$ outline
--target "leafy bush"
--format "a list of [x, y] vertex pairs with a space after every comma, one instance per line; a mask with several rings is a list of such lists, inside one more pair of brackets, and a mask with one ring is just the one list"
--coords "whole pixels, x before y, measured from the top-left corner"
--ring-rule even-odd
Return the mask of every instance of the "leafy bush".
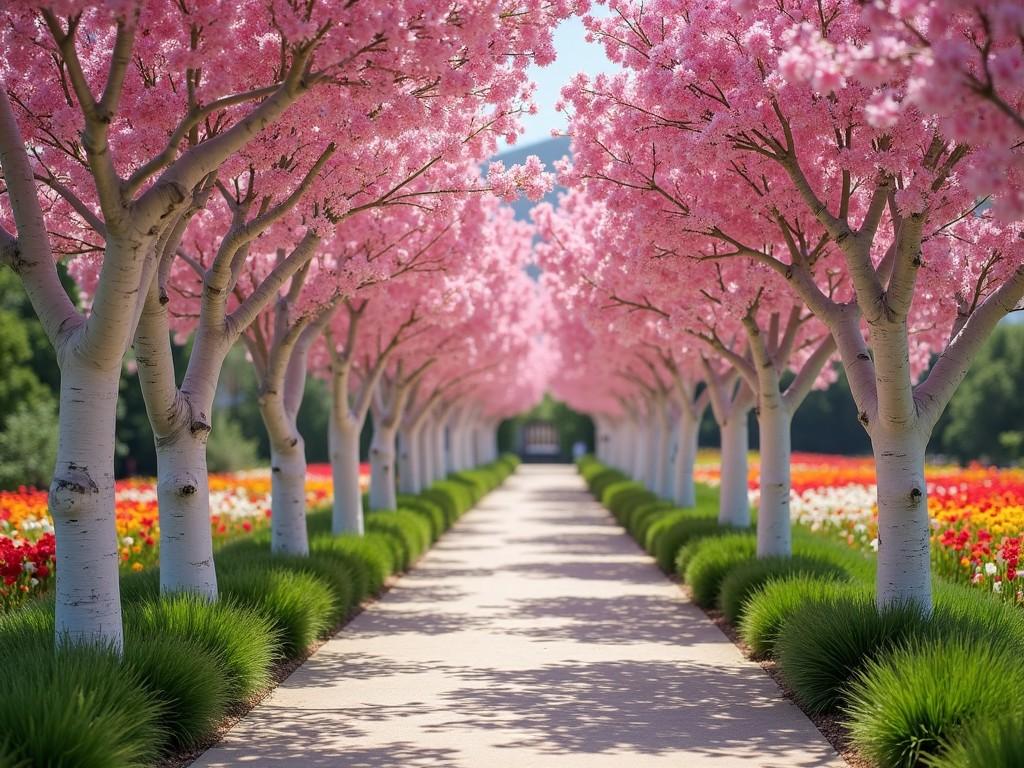
[[273, 622], [260, 612], [234, 604], [225, 598], [214, 604], [194, 595], [179, 595], [169, 598], [127, 606], [124, 615], [126, 637], [130, 639], [164, 637], [183, 643], [192, 643], [216, 658], [223, 667], [227, 685], [226, 696], [230, 703], [247, 701], [269, 686], [272, 663], [280, 643]]
[[765, 658], [773, 656], [775, 643], [781, 629], [794, 611], [805, 603], [817, 600], [829, 600], [859, 592], [870, 598], [871, 590], [832, 579], [815, 576], [794, 576], [781, 579], [770, 580], [751, 593], [743, 611], [739, 627], [742, 638], [750, 648], [755, 658]]
[[780, 670], [798, 702], [810, 713], [832, 712], [842, 702], [846, 684], [866, 662], [897, 645], [921, 634], [925, 620], [918, 607], [911, 605], [893, 605], [879, 612], [872, 595], [863, 593], [832, 595], [828, 598], [805, 603], [792, 612], [783, 625], [775, 643], [775, 653]]
[[953, 637], [915, 642], [892, 650], [866, 662], [849, 687], [848, 713], [851, 740], [861, 752], [881, 768], [912, 768], [919, 765], [922, 757], [940, 752], [942, 740], [973, 730], [974, 724], [993, 720], [1006, 712], [1008, 702], [1017, 702], [1024, 687], [1024, 672], [1017, 653], [1000, 644], [993, 644], [986, 638]]
[[693, 600], [697, 605], [706, 608], [715, 607], [721, 583], [731, 569], [737, 565], [754, 557], [756, 550], [756, 541], [753, 534], [743, 533], [734, 533], [729, 535], [707, 538], [698, 541], [691, 559], [685, 563], [684, 579], [691, 589]]
[[212, 733], [225, 713], [227, 708], [230, 685], [225, 668], [218, 657], [194, 641], [171, 636], [134, 637], [130, 635], [126, 638], [124, 662], [135, 671], [139, 679], [155, 696], [160, 706], [162, 724], [167, 731], [167, 748], [174, 749], [196, 746]]
[[214, 411], [212, 427], [207, 445], [207, 464], [210, 472], [232, 472], [259, 466], [265, 461], [260, 457], [258, 441], [245, 436], [240, 422], [230, 416], [225, 410]]
[[63, 648], [56, 654], [53, 642], [53, 613], [41, 608], [24, 608], [0, 619], [0, 663], [4, 671], [0, 676], [0, 733], [4, 734], [0, 756], [10, 759], [10, 763], [59, 768], [126, 768], [147, 765], [154, 759], [168, 735], [159, 723], [164, 713], [158, 700], [132, 668], [123, 664], [115, 652], [100, 646], [90, 645]]
[[838, 565], [824, 558], [797, 554], [791, 557], [776, 557], [758, 558], [736, 565], [722, 580], [719, 591], [718, 604], [726, 619], [733, 624], [738, 623], [744, 611], [744, 607], [752, 593], [769, 581], [799, 576], [811, 576], [841, 578], [846, 577], [846, 572]]
[[0, 425], [0, 489], [15, 489], [22, 485], [44, 488], [49, 485], [57, 455], [57, 411], [55, 403], [49, 398], [41, 398], [19, 403]]
[[290, 658], [300, 655], [323, 633], [330, 627], [337, 610], [330, 588], [320, 579], [307, 573], [295, 572], [279, 567], [268, 569], [255, 564], [251, 567], [230, 569], [220, 577], [221, 594], [255, 610], [261, 611], [272, 624], [277, 632], [279, 642], [277, 650], [279, 656]]

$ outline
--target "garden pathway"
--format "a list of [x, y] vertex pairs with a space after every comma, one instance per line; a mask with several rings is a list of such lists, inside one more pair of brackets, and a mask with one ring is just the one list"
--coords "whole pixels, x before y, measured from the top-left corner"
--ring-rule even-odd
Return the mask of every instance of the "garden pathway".
[[821, 735], [757, 664], [746, 661], [732, 643], [670, 583], [587, 493], [570, 466], [525, 466], [449, 532], [416, 568], [326, 644], [195, 764], [202, 767], [241, 766], [372, 768], [538, 768], [727, 767], [770, 768], [844, 765]]

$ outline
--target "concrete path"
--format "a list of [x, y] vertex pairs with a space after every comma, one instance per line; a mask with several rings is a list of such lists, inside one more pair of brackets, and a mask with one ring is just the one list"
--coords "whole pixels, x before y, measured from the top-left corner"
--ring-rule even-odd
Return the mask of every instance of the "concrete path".
[[661, 573], [590, 497], [570, 467], [524, 466], [438, 543], [410, 574], [324, 646], [194, 765], [369, 768], [651, 768], [845, 766], [811, 722], [781, 695], [773, 680], [748, 660]]

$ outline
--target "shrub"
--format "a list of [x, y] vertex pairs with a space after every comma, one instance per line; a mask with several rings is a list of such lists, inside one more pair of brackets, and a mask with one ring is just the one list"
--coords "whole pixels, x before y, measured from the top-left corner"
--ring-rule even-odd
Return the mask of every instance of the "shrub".
[[439, 491], [450, 496], [455, 506], [456, 512], [456, 517], [460, 517], [473, 506], [474, 502], [471, 492], [465, 484], [456, 481], [448, 480], [436, 481], [429, 490]]
[[618, 470], [609, 468], [605, 468], [599, 472], [595, 473], [588, 482], [588, 486], [591, 492], [599, 501], [603, 499], [604, 490], [613, 484], [631, 480], [628, 476]]
[[924, 763], [931, 768], [1018, 768], [1024, 751], [1024, 730], [1020, 726], [1020, 714], [1002, 715], [997, 719], [984, 719], [972, 722], [969, 728], [960, 729], [951, 737], [944, 737], [942, 747], [937, 755], [925, 756]]
[[396, 511], [377, 511], [365, 515], [365, 523], [367, 532], [377, 533], [387, 539], [393, 546], [397, 570], [407, 570], [430, 545], [431, 539], [431, 530], [429, 522], [415, 513], [404, 510]]
[[626, 528], [630, 535], [642, 546], [645, 540], [646, 532], [651, 524], [665, 515], [674, 507], [673, 502], [662, 499], [657, 499], [634, 507], [629, 514], [626, 523]]
[[750, 648], [755, 658], [766, 658], [773, 656], [776, 639], [782, 627], [794, 611], [806, 602], [831, 599], [859, 592], [870, 598], [869, 590], [832, 579], [815, 576], [794, 576], [768, 581], [750, 594], [740, 621], [740, 633], [744, 641]]
[[431, 543], [435, 541], [446, 531], [448, 526], [444, 511], [440, 506], [420, 496], [408, 494], [399, 494], [397, 498], [398, 507], [416, 513], [428, 521], [431, 527]]
[[881, 611], [877, 609], [872, 595], [863, 593], [835, 595], [805, 603], [796, 609], [785, 622], [775, 642], [775, 650], [780, 670], [798, 702], [810, 713], [832, 712], [841, 702], [846, 684], [867, 661], [920, 633], [925, 620], [918, 607], [911, 605], [893, 605]]
[[655, 557], [658, 567], [667, 573], [675, 573], [676, 558], [683, 546], [698, 539], [721, 534], [730, 530], [719, 525], [715, 517], [697, 516], [690, 510], [674, 510], [649, 526], [645, 543], [647, 551]]
[[262, 612], [277, 630], [279, 642], [277, 650], [281, 657], [294, 657], [302, 654], [323, 633], [331, 626], [331, 620], [337, 611], [330, 588], [320, 579], [307, 573], [295, 572], [278, 567], [267, 569], [255, 564], [251, 567], [230, 569], [220, 579], [222, 595], [236, 600], [241, 604]]
[[831, 561], [817, 557], [797, 554], [791, 557], [775, 557], [757, 558], [739, 564], [730, 571], [722, 581], [719, 590], [719, 606], [727, 620], [734, 624], [738, 623], [744, 610], [745, 605], [753, 592], [770, 580], [787, 578], [797, 576], [812, 576], [842, 578], [846, 576], [845, 570]]
[[311, 551], [308, 556], [272, 555], [267, 546], [257, 547], [235, 547], [223, 550], [217, 557], [218, 570], [225, 573], [231, 570], [261, 567], [269, 569], [281, 568], [314, 576], [324, 582], [332, 593], [335, 611], [331, 618], [332, 625], [346, 617], [357, 603], [356, 588], [358, 580], [353, 577], [350, 564], [324, 551]]
[[23, 485], [45, 488], [49, 485], [57, 453], [58, 432], [56, 403], [49, 397], [43, 397], [37, 400], [20, 401], [6, 419], [0, 418], [0, 489], [15, 489]]
[[126, 635], [129, 639], [163, 637], [194, 644], [217, 659], [223, 668], [227, 685], [226, 695], [229, 702], [248, 701], [270, 684], [270, 671], [279, 641], [273, 622], [258, 612], [223, 599], [215, 604], [193, 595], [180, 595], [174, 597], [128, 606], [124, 615]]
[[53, 614], [40, 608], [25, 608], [0, 620], [0, 664], [4, 670], [0, 677], [0, 733], [4, 734], [0, 755], [17, 764], [63, 768], [124, 768], [150, 764], [167, 735], [159, 724], [163, 713], [159, 702], [132, 668], [123, 664], [113, 651], [94, 645], [66, 647], [56, 654], [53, 643]]
[[1024, 685], [1024, 673], [1017, 654], [1000, 644], [994, 645], [984, 638], [955, 637], [914, 642], [867, 661], [849, 687], [848, 717], [852, 743], [880, 768], [914, 768], [923, 756], [939, 753], [942, 741], [1005, 713], [1008, 702], [1017, 702]]
[[697, 544], [692, 559], [685, 563], [685, 580], [691, 589], [693, 600], [697, 605], [706, 608], [715, 607], [721, 583], [731, 569], [737, 565], [754, 557], [756, 550], [756, 542], [753, 534], [743, 533], [734, 533], [700, 540]]
[[162, 723], [167, 731], [167, 747], [173, 749], [196, 746], [212, 733], [225, 713], [227, 708], [230, 685], [225, 668], [218, 657], [194, 641], [168, 635], [143, 637], [129, 635], [126, 639], [124, 662], [133, 669], [144, 686], [154, 694], [160, 705]]
[[350, 563], [357, 595], [359, 600], [379, 592], [389, 575], [395, 571], [396, 566], [388, 540], [375, 533], [370, 533], [364, 536], [349, 535], [335, 536], [328, 534], [312, 538], [310, 542], [311, 552], [328, 555]]
[[[460, 506], [459, 497], [450, 490], [443, 487], [437, 487], [438, 483], [437, 483], [421, 492], [420, 496], [430, 502], [436, 505], [442, 509], [445, 515], [446, 527], [451, 527], [457, 520], [464, 510]], [[459, 493], [463, 493], [460, 488]]]

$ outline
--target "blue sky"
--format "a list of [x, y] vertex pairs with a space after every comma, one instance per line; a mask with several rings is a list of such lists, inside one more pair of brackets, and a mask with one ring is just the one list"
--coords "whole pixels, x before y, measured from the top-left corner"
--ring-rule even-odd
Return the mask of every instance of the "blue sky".
[[[555, 41], [557, 60], [546, 68], [532, 67], [529, 75], [537, 84], [535, 99], [538, 109], [537, 115], [528, 115], [521, 120], [527, 132], [521, 136], [516, 144], [517, 148], [548, 139], [552, 128], [566, 129], [565, 115], [554, 110], [562, 87], [578, 72], [582, 71], [592, 75], [616, 70], [616, 66], [607, 60], [602, 47], [597, 43], [588, 43], [585, 39], [585, 31], [581, 20], [574, 16], [560, 25], [555, 32]], [[606, 16], [608, 11], [605, 6], [594, 6], [595, 15]]]

